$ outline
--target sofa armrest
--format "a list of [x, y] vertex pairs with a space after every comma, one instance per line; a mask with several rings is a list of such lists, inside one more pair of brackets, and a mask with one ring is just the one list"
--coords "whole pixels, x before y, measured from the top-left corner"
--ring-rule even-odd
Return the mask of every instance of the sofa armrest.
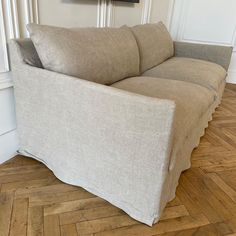
[[20, 141], [20, 149], [22, 153], [28, 153], [42, 161], [61, 179], [68, 183], [81, 186], [93, 193], [104, 198], [124, 210], [135, 218], [151, 225], [157, 216], [159, 199], [162, 199], [162, 190], [168, 170], [172, 141], [172, 131], [175, 108], [175, 102], [168, 100], [148, 97], [87, 81], [28, 65], [23, 62], [17, 51], [17, 45], [10, 46], [13, 60], [12, 66], [14, 81], [14, 88], [16, 100], [17, 128]]
[[193, 43], [181, 42], [174, 42], [175, 54], [175, 56], [180, 57], [187, 57], [191, 58], [204, 60], [208, 61], [213, 62], [222, 66], [226, 71], [228, 70], [231, 58], [233, 47], [227, 46], [212, 45], [202, 44]]

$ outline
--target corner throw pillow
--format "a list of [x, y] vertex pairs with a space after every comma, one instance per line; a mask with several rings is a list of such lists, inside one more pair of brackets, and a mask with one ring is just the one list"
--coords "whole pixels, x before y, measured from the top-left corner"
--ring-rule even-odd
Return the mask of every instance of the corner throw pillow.
[[128, 77], [139, 75], [139, 53], [136, 41], [131, 31], [127, 28], [83, 28], [71, 29], [33, 24], [28, 24], [27, 28], [44, 68], [50, 70], [73, 76], [102, 84], [110, 84]]
[[23, 60], [28, 64], [35, 67], [41, 68], [43, 67], [39, 57], [33, 43], [31, 39], [17, 39], [17, 42], [20, 48], [23, 55]]

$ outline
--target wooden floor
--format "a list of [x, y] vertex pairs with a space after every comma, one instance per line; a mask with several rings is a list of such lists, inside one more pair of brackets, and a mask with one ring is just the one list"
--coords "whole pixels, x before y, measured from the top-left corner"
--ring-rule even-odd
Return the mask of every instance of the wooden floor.
[[222, 104], [214, 115], [214, 119], [210, 124], [205, 136], [201, 140], [200, 146], [192, 154], [192, 168], [182, 174], [177, 191], [177, 197], [171, 202], [167, 206], [160, 222], [151, 228], [134, 220], [118, 208], [80, 188], [65, 184], [58, 180], [43, 164], [31, 159], [19, 156], [0, 166], [0, 236], [11, 235], [21, 236], [28, 235], [65, 235], [69, 236], [80, 235], [133, 236], [137, 235], [148, 236], [161, 235], [165, 236], [182, 235], [198, 235], [202, 236], [209, 235], [236, 235], [236, 85], [227, 85]]

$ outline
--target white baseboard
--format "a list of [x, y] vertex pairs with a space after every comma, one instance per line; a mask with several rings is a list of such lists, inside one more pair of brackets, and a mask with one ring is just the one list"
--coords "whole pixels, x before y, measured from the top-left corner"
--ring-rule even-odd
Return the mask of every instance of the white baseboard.
[[227, 83], [231, 83], [236, 84], [236, 70], [229, 70], [228, 73], [228, 77], [227, 75], [226, 81]]
[[5, 73], [0, 73], [0, 89], [7, 89], [5, 88], [13, 87], [13, 82], [11, 77], [11, 73], [7, 72]]
[[18, 138], [16, 130], [15, 130], [8, 132], [0, 136], [0, 164], [10, 159], [16, 155], [19, 146], [18, 139]]

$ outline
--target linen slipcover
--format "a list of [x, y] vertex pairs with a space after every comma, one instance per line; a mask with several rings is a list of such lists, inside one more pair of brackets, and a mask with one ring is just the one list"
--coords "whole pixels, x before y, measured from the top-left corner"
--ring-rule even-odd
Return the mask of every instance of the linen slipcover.
[[176, 107], [174, 122], [174, 128], [173, 132], [174, 134], [173, 145], [172, 150], [176, 151], [182, 148], [182, 146], [186, 138], [191, 132], [195, 126], [202, 117], [214, 103], [216, 99], [215, 94], [208, 89], [202, 86], [195, 84], [180, 81], [160, 78], [146, 77], [140, 76], [126, 79], [115, 83], [110, 86], [138, 94], [153, 97], [175, 101]]
[[184, 81], [194, 83], [216, 91], [218, 91], [221, 84], [226, 78], [226, 70], [221, 66], [211, 62], [202, 60], [189, 58], [179, 57], [173, 57], [167, 60], [161, 64], [151, 69], [144, 72], [142, 76], [158, 77], [168, 79]]
[[[199, 140], [212, 117], [212, 113], [219, 104], [225, 85], [224, 79], [216, 92], [199, 85], [182, 81], [154, 78], [140, 78], [136, 84], [134, 79], [122, 80], [127, 90], [138, 89], [132, 92], [104, 85], [28, 65], [25, 58], [32, 49], [28, 42], [13, 40], [10, 45], [11, 62], [16, 100], [17, 126], [20, 142], [19, 153], [36, 159], [46, 164], [58, 178], [67, 183], [83, 187], [94, 194], [105, 199], [126, 212], [135, 219], [147, 224], [151, 225], [159, 220], [166, 203], [175, 197], [175, 192], [181, 172], [190, 167], [190, 159], [192, 150], [198, 145]], [[181, 128], [181, 115], [184, 119], [189, 108], [195, 121], [195, 125], [188, 120], [186, 127]], [[230, 60], [230, 54], [228, 60], [219, 58], [216, 60], [221, 64], [227, 64]], [[196, 113], [186, 99], [188, 95], [196, 108]], [[177, 87], [181, 93], [181, 97], [177, 98]], [[224, 52], [224, 48], [215, 48], [219, 51]], [[184, 138], [180, 135], [188, 133]], [[217, 55], [213, 53], [212, 59]], [[144, 81], [151, 84], [146, 85]], [[179, 129], [180, 134], [176, 134]]]
[[32, 66], [38, 67], [41, 68], [43, 67], [40, 59], [32, 41], [30, 38], [26, 38], [28, 39], [18, 39], [18, 45], [20, 48], [21, 52], [23, 56], [23, 60], [28, 64]]
[[220, 65], [227, 71], [229, 67], [230, 61], [231, 56], [233, 48], [232, 46], [209, 45], [208, 44], [194, 43], [176, 41], [174, 43], [175, 54], [176, 57], [184, 57], [198, 59], [212, 62], [216, 64]]
[[139, 74], [139, 53], [136, 41], [128, 27], [116, 28], [79, 28], [73, 29], [33, 24], [28, 24], [27, 28], [44, 68], [50, 70], [73, 76], [102, 84], [110, 84], [130, 76], [135, 76]]

